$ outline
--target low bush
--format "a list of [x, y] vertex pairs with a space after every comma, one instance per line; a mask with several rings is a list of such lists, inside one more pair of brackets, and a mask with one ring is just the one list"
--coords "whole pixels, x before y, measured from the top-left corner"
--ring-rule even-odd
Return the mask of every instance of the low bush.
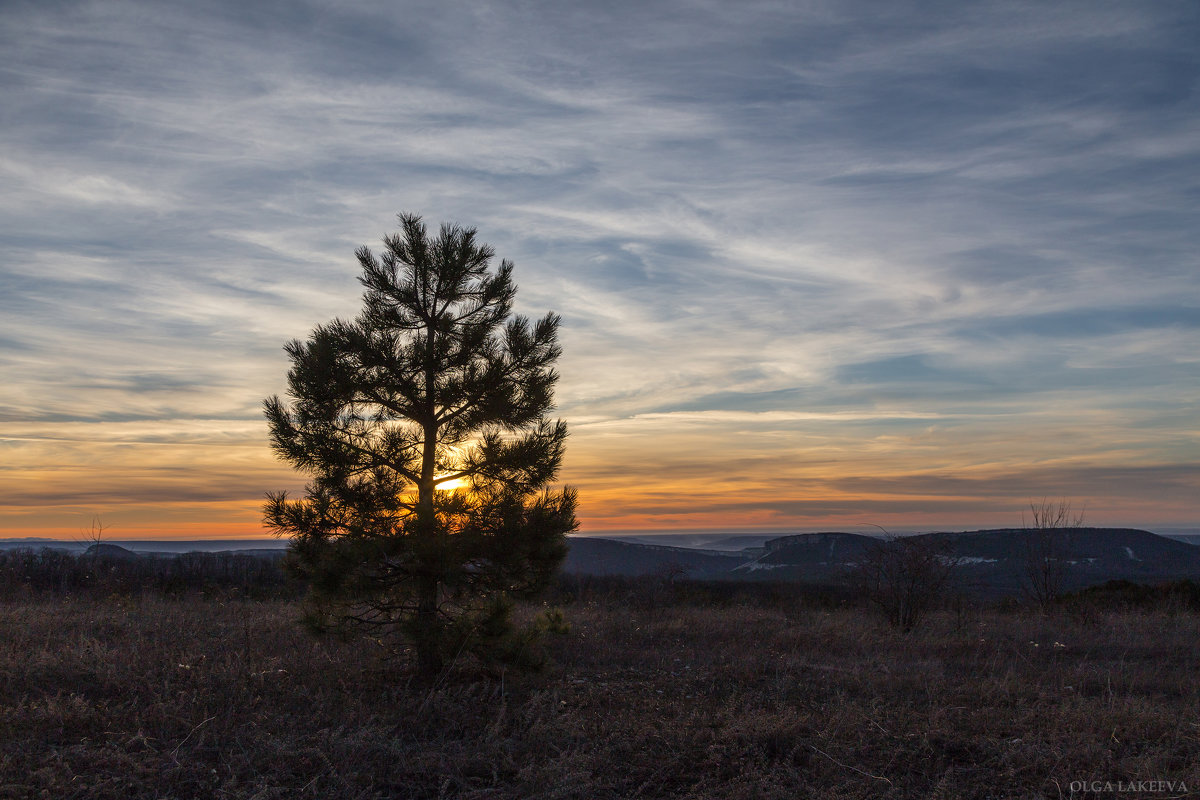
[[1089, 607], [1108, 610], [1132, 609], [1200, 612], [1200, 582], [1185, 579], [1156, 584], [1142, 584], [1127, 580], [1114, 580], [1073, 592], [1061, 598], [1060, 603], [1074, 609]]

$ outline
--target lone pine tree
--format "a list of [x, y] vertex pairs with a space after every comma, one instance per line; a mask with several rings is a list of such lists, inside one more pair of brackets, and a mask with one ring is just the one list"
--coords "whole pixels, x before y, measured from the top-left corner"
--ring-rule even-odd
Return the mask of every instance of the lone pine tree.
[[417, 215], [401, 214], [401, 231], [385, 237], [379, 259], [366, 246], [358, 249], [364, 308], [354, 321], [335, 320], [315, 328], [307, 341], [292, 340], [285, 348], [292, 361], [287, 399], [269, 397], [264, 404], [274, 452], [310, 477], [303, 499], [291, 499], [286, 492], [269, 493], [264, 509], [265, 524], [277, 534], [291, 536], [289, 565], [310, 581], [307, 618], [319, 628], [371, 627], [413, 646], [420, 674], [428, 678], [440, 673], [450, 657], [469, 651], [487, 660], [520, 659], [531, 632], [515, 630], [508, 616], [512, 597], [532, 596], [546, 586], [566, 553], [565, 534], [575, 528], [576, 493], [570, 488], [551, 490], [565, 449], [566, 424], [546, 417], [552, 407], [559, 318], [551, 312], [534, 323], [511, 312], [516, 290], [509, 260], [491, 272], [492, 247], [476, 242], [476, 230], [445, 224], [433, 240]]

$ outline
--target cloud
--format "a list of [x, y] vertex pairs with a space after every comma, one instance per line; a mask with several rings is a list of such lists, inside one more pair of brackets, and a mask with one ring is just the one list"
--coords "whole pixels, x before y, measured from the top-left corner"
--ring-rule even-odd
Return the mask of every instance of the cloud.
[[[848, 464], [839, 475], [947, 475], [988, 460], [1015, 474], [1078, 452], [1099, 470], [1130, 456], [1167, 467], [1200, 459], [1194, 412], [1199, 395], [1195, 213], [1200, 169], [1200, 117], [1194, 108], [1200, 17], [1185, 7], [991, 2], [965, 5], [851, 2], [689, 2], [500, 6], [455, 2], [164, 5], [134, 0], [71, 4], [10, 4], [0, 36], [0, 238], [6, 257], [0, 267], [0, 419], [5, 429], [54, 422], [196, 426], [223, 419], [269, 459], [258, 403], [284, 387], [283, 343], [359, 306], [353, 249], [388, 232], [403, 209], [471, 225], [516, 265], [521, 313], [564, 315], [559, 412], [576, 426], [565, 476], [608, 503], [628, 482], [656, 483], [670, 467], [669, 493], [698, 498], [729, 461]], [[197, 496], [215, 497], [237, 484], [206, 461]], [[853, 497], [829, 505], [775, 505], [777, 515], [838, 513]], [[102, 435], [82, 438], [54, 458], [87, 462]], [[1173, 513], [1192, 520], [1198, 507], [1176, 503]], [[1056, 472], [1056, 488], [1083, 489]], [[668, 440], [679, 456], [661, 464]]]

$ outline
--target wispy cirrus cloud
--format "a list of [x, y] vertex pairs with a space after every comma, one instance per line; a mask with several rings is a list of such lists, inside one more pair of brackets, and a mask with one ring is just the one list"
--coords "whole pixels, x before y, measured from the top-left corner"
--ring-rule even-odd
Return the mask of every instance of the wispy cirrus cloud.
[[[352, 250], [379, 239], [402, 209], [472, 225], [517, 267], [520, 311], [564, 314], [560, 413], [577, 424], [563, 477], [582, 486], [585, 526], [825, 524], [868, 509], [913, 519], [996, 522], [1017, 513], [1035, 483], [1048, 495], [1093, 496], [1093, 513], [1112, 520], [1196, 521], [1196, 501], [1170, 489], [1200, 458], [1196, 203], [1200, 197], [1199, 14], [1186, 6], [1012, 3], [950, 4], [852, 2], [553, 4], [495, 7], [471, 3], [209, 4], [197, 7], [99, 0], [89, 3], [9, 4], [0, 38], [0, 371], [0, 443], [26, 470], [0, 490], [25, 525], [76, 528], [73, 515], [121, 495], [120, 513], [150, 533], [156, 507], [176, 526], [210, 517], [245, 534], [258, 525], [250, 504], [229, 513], [219, 498], [303, 483], [270, 461], [258, 409], [262, 396], [283, 390], [283, 342], [359, 305]], [[216, 419], [233, 439], [202, 445], [188, 442]], [[174, 456], [144, 460], [128, 426], [144, 425], [141, 441]], [[91, 426], [68, 444], [49, 423]], [[73, 465], [70, 480], [50, 479], [47, 465]], [[237, 470], [222, 469], [220, 453], [237, 451]]]

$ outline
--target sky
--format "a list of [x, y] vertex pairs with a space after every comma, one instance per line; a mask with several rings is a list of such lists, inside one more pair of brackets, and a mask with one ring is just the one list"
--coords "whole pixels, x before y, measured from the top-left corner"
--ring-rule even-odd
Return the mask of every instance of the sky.
[[1093, 525], [1200, 526], [1200, 4], [1181, 2], [690, 2], [156, 2], [0, 2], [0, 536], [76, 537], [98, 518], [112, 538], [259, 537], [265, 491], [302, 489], [305, 479], [270, 454], [261, 400], [286, 389], [286, 342], [362, 305], [354, 250], [395, 230], [400, 211], [469, 226], [516, 266], [519, 313], [563, 315], [556, 412], [572, 431], [560, 479], [579, 488], [581, 530], [666, 529], [766, 530], [1014, 527], [1032, 500], [1067, 497]]

